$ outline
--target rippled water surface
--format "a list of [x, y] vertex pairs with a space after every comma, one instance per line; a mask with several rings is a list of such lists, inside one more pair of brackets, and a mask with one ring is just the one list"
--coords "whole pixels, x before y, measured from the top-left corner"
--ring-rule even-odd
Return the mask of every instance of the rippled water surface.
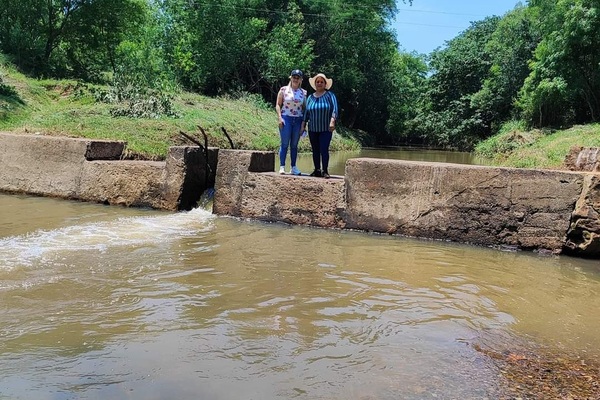
[[600, 269], [597, 261], [506, 252], [454, 244], [366, 234], [251, 222], [214, 216], [202, 208], [184, 213], [165, 213], [31, 197], [0, 195], [0, 399], [353, 399], [494, 398], [498, 382], [497, 372], [473, 345], [484, 339], [487, 344], [519, 338], [589, 357], [599, 357], [600, 329]]

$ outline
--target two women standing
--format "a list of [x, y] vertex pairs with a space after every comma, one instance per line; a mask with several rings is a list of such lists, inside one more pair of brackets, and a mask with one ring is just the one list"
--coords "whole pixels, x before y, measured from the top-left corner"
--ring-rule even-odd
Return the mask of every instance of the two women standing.
[[329, 160], [329, 148], [338, 115], [338, 108], [336, 96], [330, 91], [333, 81], [320, 73], [309, 79], [309, 84], [316, 91], [307, 98], [305, 90], [300, 87], [303, 76], [302, 71], [296, 69], [291, 72], [289, 84], [281, 88], [277, 96], [276, 108], [279, 119], [279, 126], [281, 141], [281, 145], [279, 153], [280, 159], [280, 168], [279, 173], [285, 173], [285, 163], [288, 147], [290, 148], [291, 169], [290, 173], [296, 175], [301, 174], [296, 165], [298, 146], [301, 132], [305, 131], [306, 126], [308, 123], [308, 133], [311, 145], [314, 168], [312, 176], [329, 178], [328, 168]]

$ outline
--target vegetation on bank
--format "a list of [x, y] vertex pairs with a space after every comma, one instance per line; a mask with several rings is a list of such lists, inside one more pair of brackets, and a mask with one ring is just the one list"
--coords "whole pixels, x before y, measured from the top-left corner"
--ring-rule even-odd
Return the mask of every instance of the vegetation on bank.
[[[118, 87], [126, 81], [157, 94], [150, 102], [165, 107], [166, 114], [183, 112], [175, 101], [173, 111], [164, 94], [177, 89], [213, 98], [227, 95], [237, 99], [244, 91], [273, 104], [279, 87], [287, 82], [290, 70], [300, 68], [309, 76], [321, 71], [332, 77], [341, 112], [338, 125], [362, 132], [361, 143], [368, 146], [410, 144], [469, 151], [483, 141], [499, 133], [505, 122], [519, 119], [529, 128], [548, 130], [600, 122], [600, 46], [600, 6], [597, 0], [531, 0], [519, 3], [508, 13], [472, 22], [469, 27], [428, 55], [403, 52], [401, 35], [393, 30], [394, 18], [420, 6], [420, 0], [325, 1], [321, 0], [203, 0], [199, 1], [165, 0], [55, 1], [21, 0], [0, 2], [0, 50], [22, 71], [35, 78], [73, 79]], [[128, 110], [114, 110], [111, 115], [126, 115]]]
[[510, 122], [503, 125], [498, 134], [480, 143], [475, 149], [475, 154], [479, 157], [485, 159], [489, 165], [504, 166], [523, 168], [535, 168], [558, 169], [564, 168], [564, 160], [572, 147], [600, 147], [600, 124], [577, 125], [569, 128], [560, 130], [540, 129], [526, 130], [521, 122]]
[[[198, 124], [208, 133], [210, 145], [228, 147], [222, 127], [232, 136], [238, 148], [276, 150], [278, 141], [272, 105], [279, 87], [287, 82], [290, 69], [302, 68], [308, 76], [321, 71], [332, 77], [340, 108], [338, 128], [342, 134], [333, 141], [333, 150], [365, 146], [416, 145], [476, 152], [497, 165], [558, 168], [571, 146], [595, 146], [600, 116], [600, 49], [596, 39], [600, 34], [600, 7], [597, 0], [534, 0], [518, 3], [512, 11], [478, 21], [428, 55], [404, 52], [390, 22], [414, 3], [410, 0], [388, 0], [329, 2], [318, 0], [271, 1], [205, 0], [200, 2], [135, 0], [45, 2], [38, 0], [0, 2], [0, 64], [15, 65], [0, 84], [0, 129], [128, 140], [130, 154], [154, 159], [164, 156], [167, 146], [183, 142], [180, 131], [198, 134]], [[302, 140], [301, 151], [308, 151], [308, 141]]]
[[[203, 142], [199, 126], [206, 132], [210, 146], [229, 148], [229, 143], [222, 131], [223, 127], [231, 137], [236, 148], [275, 151], [280, 146], [273, 105], [266, 103], [258, 96], [245, 93], [214, 98], [186, 92], [181, 92], [163, 97], [150, 93], [139, 95], [137, 99], [110, 100], [119, 89], [109, 86], [86, 84], [75, 80], [33, 79], [19, 72], [8, 62], [0, 59], [0, 131], [101, 139], [122, 140], [127, 142], [126, 157], [159, 160], [164, 158], [169, 147], [174, 145], [191, 144], [180, 132], [193, 136]], [[490, 165], [530, 168], [562, 168], [565, 157], [573, 146], [600, 147], [600, 124], [579, 125], [563, 130], [538, 129], [528, 130], [522, 122], [510, 121], [503, 125], [498, 134], [480, 143], [475, 149], [475, 154]], [[362, 132], [341, 128], [332, 141], [332, 151], [359, 149]], [[300, 152], [310, 152], [309, 140], [301, 139]], [[132, 115], [146, 112], [143, 118]]]
[[[245, 93], [214, 98], [186, 92], [175, 92], [169, 95], [162, 93], [142, 92], [134, 87], [128, 88], [87, 84], [72, 80], [38, 80], [27, 77], [5, 63], [0, 63], [0, 131], [101, 139], [123, 140], [127, 142], [127, 157], [157, 160], [164, 159], [169, 146], [191, 144], [180, 132], [193, 136], [203, 144], [204, 140], [199, 127], [207, 133], [209, 146], [224, 148], [231, 147], [221, 128], [228, 133], [237, 149], [276, 150], [279, 145], [279, 137], [274, 106], [266, 103], [258, 96]], [[352, 150], [360, 148], [360, 143], [352, 136], [358, 133], [342, 128], [334, 135], [331, 150]], [[310, 151], [309, 139], [301, 139], [299, 151]]]

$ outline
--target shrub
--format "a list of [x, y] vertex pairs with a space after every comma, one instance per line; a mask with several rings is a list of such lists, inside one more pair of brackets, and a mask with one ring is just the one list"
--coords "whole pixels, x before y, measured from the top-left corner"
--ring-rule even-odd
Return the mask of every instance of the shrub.
[[115, 105], [110, 111], [112, 116], [123, 116], [135, 118], [157, 118], [162, 116], [179, 117], [173, 105], [173, 96], [162, 91], [143, 87], [130, 82], [126, 78], [118, 77], [114, 79], [112, 85], [106, 90], [92, 90], [97, 101]]

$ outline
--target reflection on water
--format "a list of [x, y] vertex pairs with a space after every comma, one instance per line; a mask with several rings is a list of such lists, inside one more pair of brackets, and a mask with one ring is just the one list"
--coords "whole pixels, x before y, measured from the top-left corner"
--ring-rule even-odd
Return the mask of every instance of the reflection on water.
[[600, 272], [596, 262], [560, 257], [542, 257], [528, 253], [511, 253], [447, 243], [412, 240], [397, 237], [259, 223], [216, 217], [201, 208], [187, 213], [165, 213], [37, 198], [0, 195], [0, 305], [0, 399], [95, 399], [118, 398], [141, 399], [360, 399], [495, 398], [497, 373], [471, 345], [483, 339], [522, 337], [591, 357], [600, 355], [596, 345], [600, 338]]

